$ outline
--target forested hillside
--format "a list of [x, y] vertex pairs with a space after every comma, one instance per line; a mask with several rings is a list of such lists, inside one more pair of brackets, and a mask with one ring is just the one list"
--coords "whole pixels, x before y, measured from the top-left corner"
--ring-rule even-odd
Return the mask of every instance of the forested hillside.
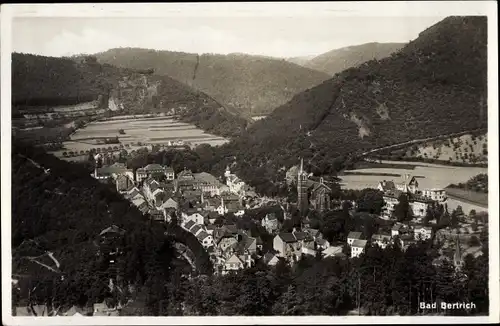
[[379, 60], [388, 57], [393, 53], [401, 49], [406, 44], [402, 43], [369, 43], [337, 49], [324, 53], [304, 62], [300, 63], [303, 66], [333, 75], [349, 68], [358, 66], [370, 60]]
[[246, 120], [230, 112], [218, 102], [205, 94], [181, 83], [167, 76], [159, 76], [154, 74], [154, 70], [148, 69], [133, 69], [119, 68], [106, 64], [97, 63], [95, 57], [87, 57], [75, 60], [14, 53], [12, 57], [13, 62], [12, 79], [14, 109], [31, 109], [48, 108], [59, 105], [75, 104], [99, 99], [101, 107], [108, 108], [108, 99], [112, 98], [117, 103], [123, 104], [120, 114], [130, 114], [160, 112], [174, 112], [183, 121], [192, 123], [209, 132], [223, 136], [233, 136], [239, 134], [246, 126]]
[[234, 111], [245, 116], [268, 114], [276, 107], [289, 101], [294, 95], [314, 86], [329, 78], [326, 74], [282, 60], [265, 57], [240, 54], [219, 55], [215, 54], [199, 54], [165, 51], [159, 51], [135, 48], [119, 48], [96, 54], [99, 62], [112, 64], [117, 66], [138, 69], [154, 68], [156, 73], [169, 76], [183, 83], [204, 92]]
[[[26, 305], [29, 296], [33, 304], [46, 304], [54, 307], [91, 304], [110, 298], [125, 303], [133, 293], [130, 287], [139, 288], [150, 283], [167, 282], [171, 271], [177, 266], [188, 265], [177, 260], [172, 244], [172, 239], [164, 235], [164, 227], [150, 223], [140, 212], [108, 185], [102, 184], [91, 177], [86, 169], [76, 164], [62, 161], [38, 149], [15, 143], [13, 147], [12, 164], [12, 226], [13, 278], [18, 280], [19, 290], [14, 290], [14, 305]], [[113, 266], [100, 252], [99, 240], [101, 231], [113, 225], [126, 231], [118, 245], [120, 254]], [[107, 286], [112, 275], [117, 277], [115, 285], [124, 291], [111, 291]], [[158, 306], [151, 295], [148, 306]]]
[[487, 57], [486, 17], [449, 17], [431, 27], [397, 53], [388, 58], [368, 62], [357, 68], [351, 68], [323, 83], [294, 97], [291, 101], [276, 109], [268, 117], [253, 124], [244, 135], [230, 145], [237, 156], [239, 174], [248, 181], [257, 175], [263, 180], [262, 190], [271, 186], [273, 181], [283, 180], [285, 170], [297, 162], [303, 156], [308, 169], [318, 174], [335, 173], [346, 163], [346, 157], [356, 155], [370, 149], [417, 139], [487, 127]]

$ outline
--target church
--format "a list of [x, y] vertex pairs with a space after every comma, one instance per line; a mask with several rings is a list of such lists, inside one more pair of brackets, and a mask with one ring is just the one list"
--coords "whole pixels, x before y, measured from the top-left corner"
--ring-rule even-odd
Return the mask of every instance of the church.
[[331, 209], [331, 196], [332, 190], [324, 182], [322, 177], [319, 182], [309, 180], [309, 176], [303, 167], [303, 159], [301, 159], [300, 167], [298, 171], [297, 186], [298, 199], [297, 204], [299, 210], [303, 215], [310, 208], [322, 212]]

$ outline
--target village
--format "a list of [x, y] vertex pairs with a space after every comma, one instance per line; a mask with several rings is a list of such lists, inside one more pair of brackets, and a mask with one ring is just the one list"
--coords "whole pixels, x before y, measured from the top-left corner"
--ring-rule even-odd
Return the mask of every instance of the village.
[[[404, 251], [421, 241], [431, 241], [440, 254], [432, 263], [438, 265], [445, 260], [450, 261], [457, 270], [461, 269], [468, 254], [476, 257], [482, 254], [482, 245], [478, 240], [478, 235], [488, 227], [480, 214], [458, 212], [459, 223], [454, 227], [436, 228], [436, 220], [428, 220], [429, 208], [438, 206], [446, 201], [446, 192], [442, 189], [420, 189], [417, 178], [404, 175], [401, 182], [381, 180], [375, 188], [382, 193], [384, 203], [379, 218], [386, 224], [368, 238], [360, 228], [350, 231], [343, 242], [330, 243], [319, 229], [311, 227], [308, 212], [340, 211], [348, 207], [350, 219], [356, 214], [357, 202], [332, 198], [332, 190], [321, 177], [318, 182], [311, 180], [301, 161], [294, 179], [297, 189], [297, 202], [291, 204], [280, 199], [272, 199], [260, 196], [248, 185], [227, 168], [223, 176], [217, 177], [206, 172], [194, 173], [187, 168], [176, 174], [172, 167], [155, 164], [149, 164], [134, 171], [121, 162], [102, 166], [102, 154], [95, 154], [96, 167], [91, 176], [98, 180], [110, 184], [144, 215], [156, 223], [175, 224], [194, 236], [210, 258], [215, 275], [225, 275], [262, 264], [272, 267], [277, 265], [280, 261], [293, 266], [306, 257], [326, 258], [357, 259], [370, 247], [378, 247], [383, 250], [390, 245], [397, 245]], [[128, 231], [112, 225], [100, 232], [96, 244], [99, 255], [113, 266], [120, 253], [113, 243]], [[282, 220], [275, 212], [267, 214], [257, 222], [269, 235], [267, 245], [260, 236], [253, 236], [249, 230], [239, 228], [234, 221], [245, 217], [250, 211], [269, 206], [279, 207], [282, 213]], [[66, 316], [79, 315], [108, 316], [118, 316], [127, 304], [109, 302], [105, 300], [85, 309], [76, 307], [55, 314]], [[43, 306], [16, 307], [16, 315], [35, 315], [39, 316], [54, 315], [55, 311], [49, 311]], [[402, 198], [406, 198], [411, 220], [398, 221], [395, 212]], [[302, 219], [299, 227], [295, 227], [290, 231], [282, 227], [291, 218], [293, 209], [298, 211]], [[111, 277], [108, 286], [111, 291], [118, 286]]]
[[[349, 233], [345, 243], [330, 243], [318, 229], [311, 228], [308, 217], [304, 217], [300, 228], [295, 228], [290, 232], [283, 232], [282, 223], [275, 213], [268, 213], [258, 222], [273, 237], [272, 244], [264, 246], [261, 237], [253, 237], [248, 230], [238, 229], [234, 222], [227, 222], [226, 217], [230, 216], [234, 219], [240, 219], [251, 210], [270, 205], [280, 206], [285, 221], [291, 218], [290, 210], [296, 209], [302, 214], [312, 210], [322, 213], [328, 210], [341, 210], [345, 201], [331, 199], [331, 189], [321, 177], [319, 181], [311, 181], [301, 162], [296, 178], [298, 196], [296, 205], [261, 197], [249, 186], [227, 168], [223, 176], [217, 177], [205, 172], [195, 173], [185, 169], [177, 175], [171, 167], [151, 164], [138, 169], [134, 172], [121, 163], [96, 168], [93, 177], [103, 181], [112, 181], [119, 192], [144, 214], [148, 214], [153, 220], [169, 224], [174, 222], [195, 236], [210, 256], [216, 274], [224, 275], [230, 272], [252, 267], [259, 260], [270, 266], [275, 266], [281, 258], [291, 265], [297, 262], [305, 255], [327, 257], [335, 256], [353, 258], [359, 257], [369, 245], [377, 245], [383, 249], [396, 242], [404, 250], [419, 241], [429, 240], [440, 244], [440, 249], [443, 253], [441, 259], [451, 258], [458, 269], [463, 262], [463, 257], [469, 253], [476, 256], [481, 254], [480, 245], [470, 246], [464, 244], [477, 235], [486, 227], [485, 221], [457, 212], [459, 221], [455, 228], [449, 227], [436, 230], [436, 220], [425, 220], [429, 209], [445, 202], [447, 193], [442, 189], [420, 189], [417, 178], [404, 175], [400, 183], [383, 180], [375, 187], [383, 194], [384, 204], [379, 218], [386, 221], [386, 227], [366, 239], [360, 229]], [[398, 222], [394, 214], [402, 195], [406, 198], [412, 219]], [[356, 207], [356, 202], [348, 202], [352, 214]], [[96, 163], [101, 159], [98, 153]]]

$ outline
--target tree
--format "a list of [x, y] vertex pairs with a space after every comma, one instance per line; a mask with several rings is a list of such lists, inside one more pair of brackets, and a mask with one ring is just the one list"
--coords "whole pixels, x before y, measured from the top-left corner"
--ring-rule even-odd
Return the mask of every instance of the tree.
[[396, 218], [399, 222], [408, 221], [412, 219], [412, 214], [407, 195], [403, 193], [399, 196], [398, 200], [398, 204], [396, 204], [394, 210], [394, 214]]
[[368, 188], [369, 189], [363, 189], [357, 201], [357, 205], [358, 211], [367, 212], [379, 215], [381, 211], [384, 204], [383, 197], [383, 193], [376, 189], [372, 189]]

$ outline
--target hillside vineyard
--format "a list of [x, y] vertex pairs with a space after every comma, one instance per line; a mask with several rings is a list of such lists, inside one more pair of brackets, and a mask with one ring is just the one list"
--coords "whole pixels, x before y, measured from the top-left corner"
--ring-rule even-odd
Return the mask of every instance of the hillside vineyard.
[[[310, 55], [292, 50], [307, 46], [310, 51], [338, 42], [338, 22], [321, 20], [311, 26], [292, 16], [293, 25], [276, 30], [265, 30], [266, 18], [247, 26], [248, 19], [231, 20], [208, 18], [202, 22], [178, 16], [173, 21], [148, 19], [134, 21], [133, 30], [122, 32], [120, 19], [88, 18], [69, 22], [53, 17], [63, 28], [82, 30], [81, 35], [93, 35], [90, 27], [116, 37], [102, 50], [97, 34], [92, 52], [76, 39], [70, 56], [45, 56], [43, 50], [12, 54], [12, 316], [165, 316], [393, 316], [489, 316], [489, 281], [487, 18], [483, 16], [452, 16], [420, 29], [416, 37], [376, 43], [373, 29], [382, 35], [382, 18], [367, 19], [363, 31], [373, 42], [349, 32], [352, 45]], [[395, 40], [398, 31], [415, 29], [411, 22], [385, 17]], [[29, 17], [32, 32], [40, 28], [55, 38], [84, 36], [60, 34]], [[27, 40], [20, 23], [13, 30], [18, 40]], [[355, 18], [346, 17], [344, 30], [354, 30]], [[277, 48], [289, 51], [281, 57], [267, 55]], [[238, 46], [260, 55], [227, 51]], [[222, 54], [208, 53], [216, 45]]]

